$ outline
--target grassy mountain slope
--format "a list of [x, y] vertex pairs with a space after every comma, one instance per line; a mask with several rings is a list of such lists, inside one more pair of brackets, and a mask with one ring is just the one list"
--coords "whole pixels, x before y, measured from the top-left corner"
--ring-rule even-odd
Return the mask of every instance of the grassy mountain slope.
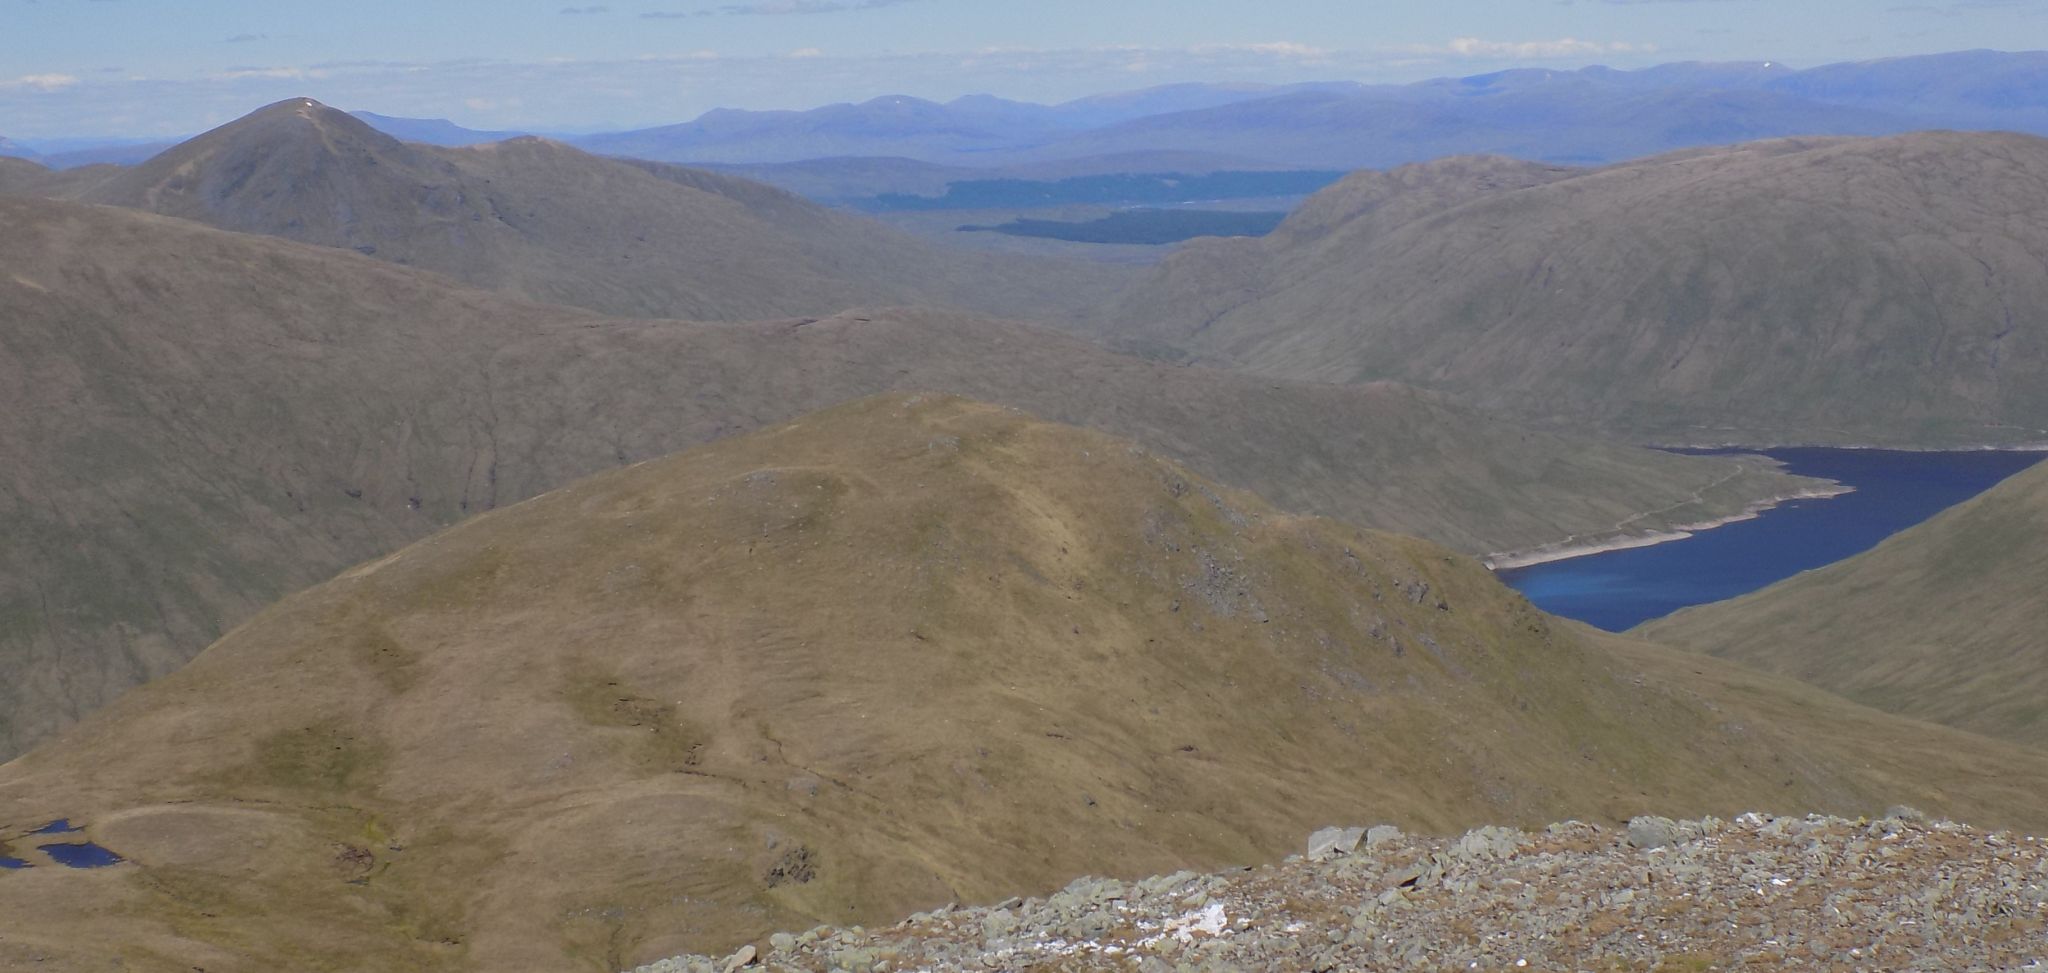
[[1651, 529], [1725, 513], [1808, 482], [1731, 460], [1687, 458], [1529, 431], [1393, 387], [1331, 389], [1146, 362], [1029, 326], [937, 312], [891, 311], [740, 325], [620, 320], [514, 302], [351, 253], [240, 234], [120, 209], [26, 199], [0, 199], [0, 427], [0, 638], [0, 755], [11, 755], [142, 681], [168, 672], [267, 602], [472, 514], [539, 494], [578, 477], [785, 420], [802, 412], [890, 389], [934, 389], [976, 395], [1139, 439], [1203, 471], [1296, 508], [1419, 533], [1476, 553], [1534, 546], [1578, 534]]
[[828, 210], [760, 184], [700, 171], [608, 161], [555, 142], [530, 138], [457, 149], [404, 143], [349, 115], [304, 98], [270, 106], [68, 194], [84, 201], [132, 207], [239, 231], [351, 249], [528, 300], [570, 305], [613, 315], [728, 320], [828, 312], [862, 304], [931, 303], [1054, 317], [1102, 299], [1122, 277], [1118, 271], [1080, 262], [1014, 261], [936, 249], [857, 217]]
[[1855, 558], [1803, 574], [1740, 599], [1689, 609], [1643, 627], [1647, 636], [1791, 675], [1878, 708], [2039, 746], [2048, 744], [2048, 608], [2040, 599], [2048, 568], [2048, 467], [2037, 466]]
[[[2048, 141], [2020, 135], [1927, 133], [1886, 139], [1771, 142], [1693, 152], [1572, 175], [1475, 186], [1467, 170], [1485, 163], [1451, 160], [1389, 175], [1361, 174], [1305, 204], [1293, 222], [1316, 233], [1284, 232], [1266, 241], [1215, 242], [1174, 257], [1103, 316], [1110, 326], [1274, 375], [1335, 381], [1398, 379], [1446, 390], [1483, 407], [1574, 425], [1593, 423], [1637, 437], [1675, 440], [1936, 443], [2028, 440], [2048, 435], [2048, 281], [2038, 271], [2048, 252], [2048, 228], [2028, 207], [2048, 194]], [[1390, 181], [1424, 186], [1421, 204], [1404, 208], [1389, 202], [1352, 218], [1340, 206], [1349, 196]], [[1246, 268], [1227, 279], [1217, 268]]]
[[[939, 904], [1044, 890], [1082, 872], [1140, 874], [1274, 857], [1326, 820], [1391, 820], [1426, 829], [1662, 810], [1863, 809], [1902, 799], [1989, 822], [2038, 821], [2048, 757], [1837, 705], [1702, 661], [1673, 677], [1650, 647], [1616, 648], [1551, 622], [1475, 564], [1427, 543], [1279, 513], [1122, 440], [943, 396], [884, 396], [606, 475], [484, 516], [278, 604], [194, 661], [0, 772], [0, 837], [64, 816], [133, 864], [89, 873], [46, 867], [0, 874], [12, 951], [146, 969], [616, 969], [680, 950], [719, 950], [777, 927], [872, 921]], [[1715, 680], [1750, 679], [1742, 692], [1704, 694]], [[1994, 762], [2003, 778], [1956, 789]]]

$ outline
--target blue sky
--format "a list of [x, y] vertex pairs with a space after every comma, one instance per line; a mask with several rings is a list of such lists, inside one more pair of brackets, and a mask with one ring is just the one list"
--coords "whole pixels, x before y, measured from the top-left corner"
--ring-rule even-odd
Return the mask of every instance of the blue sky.
[[1798, 65], [1983, 47], [2012, 50], [2048, 48], [2048, 0], [1123, 0], [499, 0], [354, 0], [345, 4], [239, 0], [0, 0], [0, 135], [23, 138], [101, 135], [170, 136], [203, 130], [271, 101], [305, 94], [344, 108], [451, 119], [471, 127], [588, 130], [676, 122], [715, 107], [790, 108], [897, 93], [940, 99], [981, 92], [1040, 102], [1179, 81], [1413, 80], [1521, 65], [1633, 67], [1678, 60], [1781, 60]]

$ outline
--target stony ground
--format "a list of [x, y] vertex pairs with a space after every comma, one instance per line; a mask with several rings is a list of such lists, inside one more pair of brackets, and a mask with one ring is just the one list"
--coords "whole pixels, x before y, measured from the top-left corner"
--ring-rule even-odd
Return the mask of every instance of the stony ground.
[[1084, 878], [1048, 898], [922, 913], [885, 930], [821, 928], [747, 947], [732, 957], [680, 957], [643, 967], [637, 973], [717, 973], [749, 966], [791, 971], [1040, 970], [1221, 971], [1482, 970], [1695, 971], [1746, 969], [1851, 970], [2048, 970], [2048, 841], [2006, 833], [1989, 833], [1900, 809], [1877, 821], [1744, 815], [1731, 822], [1638, 818], [1621, 831], [1572, 822], [1536, 834], [1488, 827], [1454, 839], [1408, 837], [1391, 828], [1329, 829], [1311, 837], [1307, 853], [1274, 865], [1210, 875], [1184, 873], [1134, 882]]

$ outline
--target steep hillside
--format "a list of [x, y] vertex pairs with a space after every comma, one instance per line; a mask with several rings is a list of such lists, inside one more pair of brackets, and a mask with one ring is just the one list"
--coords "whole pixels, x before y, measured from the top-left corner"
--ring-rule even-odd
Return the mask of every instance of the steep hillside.
[[[1988, 820], [2038, 820], [2048, 757], [1880, 716], [1833, 723], [1825, 705], [1781, 725], [1761, 711], [1786, 691], [1706, 698], [1542, 616], [1478, 565], [1427, 543], [1279, 513], [1253, 497], [1212, 484], [1130, 442], [959, 399], [885, 396], [591, 479], [470, 522], [278, 604], [171, 676], [128, 696], [56, 742], [0, 769], [0, 836], [26, 851], [39, 824], [60, 818], [128, 863], [86, 872], [48, 866], [0, 873], [11, 948], [71, 965], [164, 969], [616, 969], [677, 951], [725, 949], [774, 928], [887, 919], [915, 909], [1049, 889], [1084, 871], [1136, 874], [1273, 858], [1321, 822], [1362, 818], [1439, 831], [1474, 823], [1783, 805], [1862, 809], [1901, 799]], [[2003, 780], [1974, 781], [1995, 760]]]
[[1864, 555], [1804, 574], [1740, 599], [1689, 609], [1643, 627], [1649, 637], [1735, 659], [1811, 682], [1878, 708], [2039, 746], [2048, 745], [2048, 606], [2039, 594], [2048, 584], [2048, 466], [2036, 466], [1966, 503], [1899, 534]]
[[741, 325], [619, 320], [510, 301], [352, 253], [221, 231], [124, 209], [0, 198], [0, 454], [0, 657], [0, 755], [11, 755], [139, 682], [171, 670], [265, 603], [473, 513], [532, 496], [577, 478], [888, 389], [934, 389], [976, 395], [1139, 439], [1207, 473], [1295, 508], [1427, 535], [1475, 554], [1707, 518], [1811, 484], [1740, 460], [1689, 458], [1527, 431], [1398, 387], [1336, 388], [1267, 381], [1140, 360], [1025, 325], [937, 312], [884, 311]]
[[239, 231], [343, 248], [443, 274], [516, 297], [619, 315], [727, 320], [826, 312], [863, 304], [932, 303], [1052, 318], [1099, 300], [1122, 276], [1113, 269], [1077, 262], [1013, 261], [941, 251], [852, 215], [829, 211], [770, 187], [705, 172], [623, 164], [538, 138], [450, 149], [400, 142], [351, 116], [304, 98], [275, 104], [67, 195], [86, 201], [132, 207]]
[[1215, 242], [1178, 254], [1101, 316], [1107, 330], [1183, 347], [1269, 375], [1332, 381], [1404, 380], [1451, 392], [1480, 406], [1571, 426], [1592, 423], [1639, 438], [1722, 442], [1977, 443], [2048, 437], [2048, 280], [2048, 226], [2035, 211], [2048, 194], [2048, 141], [2020, 135], [1930, 133], [1873, 140], [1781, 141], [1699, 151], [1571, 175], [1525, 167], [1486, 185], [1470, 175], [1510, 164], [1453, 160], [1385, 174], [1361, 174], [1311, 199], [1279, 234], [1262, 241]]

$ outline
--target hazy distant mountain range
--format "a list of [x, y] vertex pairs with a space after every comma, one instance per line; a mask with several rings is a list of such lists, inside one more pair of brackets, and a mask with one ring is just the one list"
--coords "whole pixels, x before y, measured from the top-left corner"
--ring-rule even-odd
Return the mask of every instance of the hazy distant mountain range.
[[521, 131], [478, 131], [459, 126], [445, 119], [424, 119], [393, 117], [366, 111], [357, 111], [349, 113], [387, 135], [409, 142], [449, 147], [460, 147], [507, 140], [536, 133]]
[[[566, 139], [593, 152], [661, 161], [750, 165], [876, 156], [973, 169], [1031, 166], [1077, 159], [1120, 156], [1122, 168], [1091, 171], [1158, 171], [1177, 155], [1177, 169], [1386, 167], [1456, 154], [1495, 153], [1533, 160], [1586, 164], [1604, 163], [1682, 148], [1788, 135], [1881, 135], [1933, 128], [1998, 129], [2048, 135], [2048, 52], [1970, 51], [1793, 69], [1777, 62], [1681, 63], [1630, 71], [1596, 67], [1573, 70], [1524, 69], [1398, 85], [1339, 82], [1287, 85], [1179, 84], [1043, 105], [974, 94], [943, 103], [899, 95], [797, 111], [713, 110], [685, 123]], [[400, 139], [446, 146], [472, 145], [530, 133], [470, 130], [441, 119], [410, 119], [360, 112], [357, 117]], [[14, 143], [0, 154], [40, 153], [53, 168], [103, 162], [131, 164], [165, 144], [73, 144]], [[899, 183], [875, 191], [904, 191]]]
[[1107, 155], [1168, 151], [1210, 153], [1299, 168], [1385, 167], [1449, 155], [1493, 152], [1542, 161], [1601, 163], [1688, 147], [1788, 135], [1879, 135], [1931, 128], [1994, 128], [2048, 134], [2048, 54], [1979, 51], [1833, 65], [1798, 72], [1775, 62], [1668, 65], [1635, 71], [1526, 69], [1400, 85], [1322, 84], [1268, 88], [1185, 85], [1045, 107], [977, 95], [942, 104], [899, 95], [802, 111], [715, 111], [684, 124], [582, 138], [577, 143], [596, 152], [670, 161], [768, 163], [839, 156], [896, 155], [929, 163], [985, 167]]
[[34, 146], [0, 137], [0, 157], [31, 159], [51, 169], [67, 169], [96, 165], [132, 165], [141, 163], [178, 143], [174, 140], [115, 139], [67, 139], [35, 142]]
[[720, 108], [684, 124], [584, 137], [576, 142], [595, 152], [669, 161], [746, 163], [791, 161], [834, 156], [890, 156], [973, 165], [977, 158], [1060, 141], [1076, 134], [1157, 116], [1295, 96], [1343, 95], [1364, 89], [1352, 82], [1279, 86], [1186, 84], [1092, 97], [1052, 106], [1006, 100], [988, 95], [965, 96], [943, 104], [901, 95], [879, 97], [857, 104], [836, 104], [803, 111], [749, 111]]

